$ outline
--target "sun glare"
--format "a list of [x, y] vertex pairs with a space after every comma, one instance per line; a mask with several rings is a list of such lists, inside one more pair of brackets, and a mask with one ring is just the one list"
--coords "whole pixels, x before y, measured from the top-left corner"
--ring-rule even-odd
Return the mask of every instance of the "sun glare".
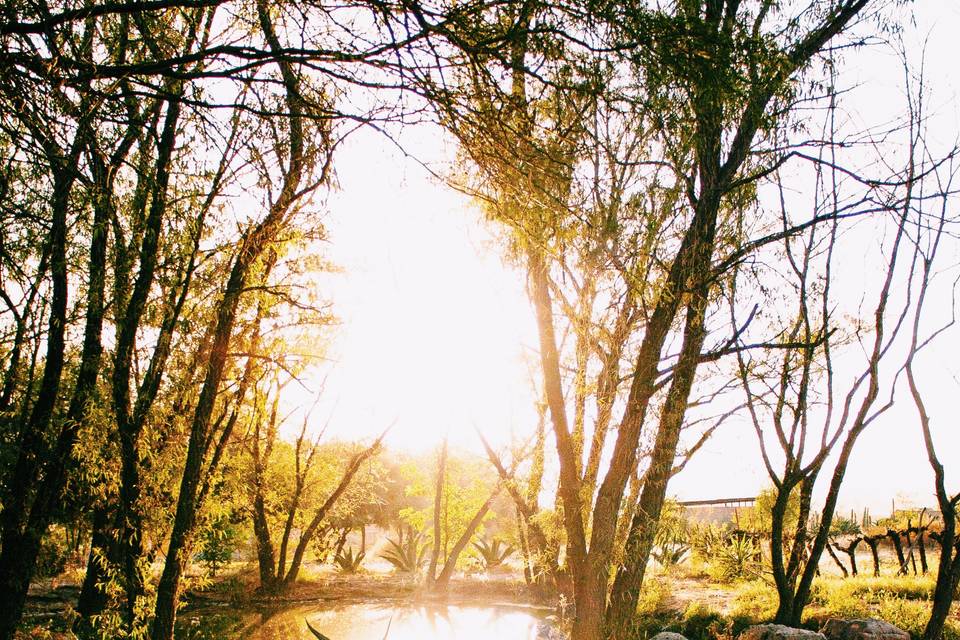
[[[332, 341], [332, 366], [320, 368], [306, 386], [317, 389], [323, 377], [327, 380], [314, 421], [320, 426], [329, 416], [330, 436], [346, 438], [370, 437], [395, 422], [387, 441], [391, 445], [413, 450], [435, 446], [446, 434], [456, 446], [481, 451], [474, 428], [482, 428], [487, 437], [501, 443], [508, 441], [512, 432], [529, 433], [536, 419], [527, 355], [536, 341], [533, 314], [526, 297], [522, 273], [503, 263], [492, 243], [492, 235], [469, 200], [414, 169], [402, 177], [388, 167], [401, 160], [388, 154], [369, 154], [373, 140], [362, 137], [341, 155], [341, 189], [331, 200], [331, 256], [343, 272], [324, 277], [317, 287], [326, 288], [341, 323]], [[376, 189], [363, 189], [359, 183], [372, 174], [381, 176]], [[310, 401], [305, 390], [291, 399], [300, 405]]]

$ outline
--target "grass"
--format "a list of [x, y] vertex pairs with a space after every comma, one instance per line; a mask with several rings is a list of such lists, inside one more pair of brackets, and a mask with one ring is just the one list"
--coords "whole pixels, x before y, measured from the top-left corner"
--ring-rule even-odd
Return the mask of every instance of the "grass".
[[[776, 589], [767, 580], [759, 579], [731, 583], [725, 591], [705, 574], [682, 570], [645, 580], [635, 626], [635, 639], [643, 640], [660, 631], [675, 631], [692, 640], [725, 640], [735, 637], [749, 625], [772, 621], [777, 607]], [[928, 576], [860, 576], [848, 578], [825, 576], [815, 580], [810, 604], [805, 611], [803, 626], [816, 630], [829, 618], [876, 618], [884, 620], [910, 633], [913, 638], [920, 638], [928, 620], [935, 577]], [[960, 640], [960, 607], [956, 603], [945, 628], [944, 640]], [[680, 600], [671, 596], [675, 582], [683, 581], [686, 596]], [[726, 598], [718, 600], [717, 593], [726, 593]]]
[[[848, 578], [824, 578], [815, 582], [810, 605], [807, 610], [807, 616], [817, 621], [832, 617], [840, 618], [871, 617], [882, 619], [903, 629], [916, 638], [922, 634], [929, 617], [931, 601], [935, 585], [935, 577], [930, 575], [920, 576], [860, 576]], [[945, 640], [960, 640], [960, 609], [956, 604], [946, 624], [944, 634]]]

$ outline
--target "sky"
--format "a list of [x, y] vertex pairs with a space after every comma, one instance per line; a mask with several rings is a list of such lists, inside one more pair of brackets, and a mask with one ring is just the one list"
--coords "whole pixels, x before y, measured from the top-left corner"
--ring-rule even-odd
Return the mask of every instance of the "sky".
[[[536, 422], [530, 379], [537, 372], [535, 318], [525, 294], [523, 273], [503, 261], [493, 229], [471, 202], [430, 175], [417, 161], [441, 168], [455, 158], [455, 146], [436, 128], [422, 126], [402, 132], [402, 146], [417, 162], [373, 131], [360, 131], [348, 141], [337, 157], [338, 190], [328, 200], [324, 220], [330, 238], [327, 254], [342, 270], [319, 278], [317, 284], [332, 301], [340, 323], [334, 333], [323, 396], [316, 414], [329, 421], [330, 436], [345, 438], [369, 437], [393, 423], [388, 444], [412, 450], [430, 449], [446, 434], [454, 445], [479, 452], [476, 428], [503, 445], [515, 434], [529, 434]], [[841, 496], [841, 510], [869, 507], [875, 518], [888, 514], [893, 500], [898, 507], [933, 505], [932, 483], [912, 405], [901, 394], [895, 407], [867, 430], [858, 442]], [[718, 432], [671, 483], [670, 493], [682, 500], [750, 496], [769, 484], [751, 426], [735, 420]], [[917, 24], [905, 26], [907, 42], [920, 43], [928, 33], [926, 73], [934, 82], [934, 130], [955, 137], [959, 130], [957, 101], [960, 74], [953, 64], [960, 52], [954, 36], [960, 31], [960, 3], [931, 0], [916, 2]], [[941, 458], [956, 490], [960, 473], [960, 434], [954, 401], [960, 391], [960, 366], [956, 358], [956, 333], [923, 357], [922, 368]], [[851, 77], [860, 87], [852, 93], [851, 118], [877, 123], [885, 117], [883, 110], [896, 109], [902, 95], [899, 63], [892, 52], [878, 48], [861, 55]], [[845, 266], [867, 272], [860, 255], [849, 255]], [[292, 402], [308, 403], [306, 391]], [[910, 48], [919, 60], [920, 46]]]

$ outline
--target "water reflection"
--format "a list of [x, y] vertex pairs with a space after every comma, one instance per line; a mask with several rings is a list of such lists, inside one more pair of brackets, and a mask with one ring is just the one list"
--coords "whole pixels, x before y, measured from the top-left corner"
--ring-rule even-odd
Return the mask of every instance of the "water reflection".
[[544, 640], [560, 637], [549, 625], [542, 610], [505, 606], [449, 606], [441, 604], [413, 605], [353, 605], [319, 608], [315, 605], [294, 608], [243, 612], [233, 610], [199, 611], [183, 614], [177, 640], [208, 640], [224, 638], [247, 638], [255, 640], [301, 639], [314, 640], [306, 626], [305, 620], [333, 640], [382, 640], [385, 636], [389, 640]]

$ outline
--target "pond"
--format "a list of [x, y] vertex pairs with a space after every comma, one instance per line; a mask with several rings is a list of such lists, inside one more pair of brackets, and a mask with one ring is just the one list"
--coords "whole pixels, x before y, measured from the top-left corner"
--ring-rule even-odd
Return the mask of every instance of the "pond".
[[179, 616], [177, 640], [208, 640], [232, 638], [258, 640], [316, 640], [307, 627], [307, 622], [331, 640], [468, 640], [554, 640], [562, 637], [550, 624], [547, 610], [522, 606], [500, 605], [485, 606], [465, 605], [446, 605], [441, 603], [411, 604], [392, 604], [307, 605], [290, 608], [241, 611], [225, 607], [186, 611]]

